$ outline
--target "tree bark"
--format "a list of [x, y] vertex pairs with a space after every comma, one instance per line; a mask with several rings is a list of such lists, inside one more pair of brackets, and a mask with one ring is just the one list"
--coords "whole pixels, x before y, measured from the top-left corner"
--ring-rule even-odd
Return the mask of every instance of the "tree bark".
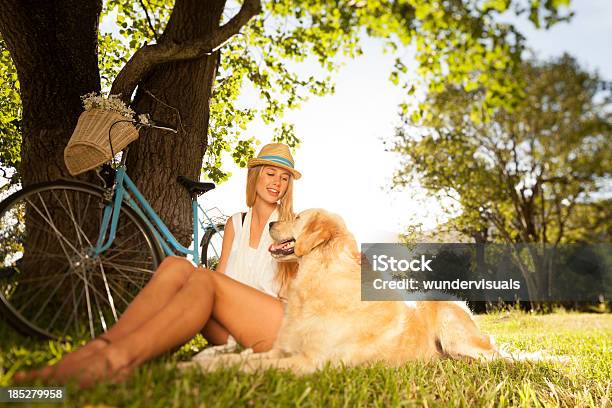
[[[69, 177], [64, 161], [63, 152], [82, 110], [80, 95], [100, 90], [97, 48], [98, 23], [102, 7], [101, 0], [4, 0], [0, 9], [0, 31], [17, 69], [23, 109], [23, 121], [20, 174], [22, 186]], [[25, 254], [17, 263], [22, 282], [38, 277], [60, 273], [66, 266], [57, 236], [39, 227], [44, 224], [31, 203], [25, 209], [25, 232], [23, 245]], [[68, 285], [62, 285], [53, 292], [43, 293], [35, 298], [23, 312], [27, 315], [41, 307], [47, 311], [58, 307], [59, 303], [46, 301], [57, 292], [56, 300], [68, 293]], [[11, 294], [11, 302], [17, 307], [25, 304], [18, 300], [31, 295], [29, 285], [24, 283]], [[63, 231], [69, 231], [67, 220], [56, 226]], [[62, 213], [56, 207], [49, 207], [48, 211], [53, 214]], [[50, 255], [41, 262], [40, 253]]]
[[23, 127], [20, 175], [24, 186], [37, 182], [46, 181], [69, 176], [63, 160], [63, 152], [82, 109], [80, 96], [89, 92], [100, 90], [97, 48], [98, 23], [102, 6], [102, 0], [4, 0], [0, 9], [0, 30], [17, 68], [23, 107]]
[[[140, 139], [131, 145], [127, 162], [128, 172], [144, 195], [156, 210], [162, 219], [183, 245], [188, 245], [192, 234], [190, 202], [187, 191], [176, 182], [177, 175], [198, 179], [201, 171], [202, 159], [206, 148], [209, 117], [209, 104], [219, 56], [215, 54], [193, 60], [179, 61], [157, 66], [140, 84], [135, 100], [136, 112], [147, 112], [156, 120], [174, 125], [180, 132], [176, 134], [155, 130], [142, 130]], [[205, 2], [198, 0], [177, 0], [170, 19], [160, 42], [184, 42], [210, 34], [218, 28], [225, 0], [216, 0]]]

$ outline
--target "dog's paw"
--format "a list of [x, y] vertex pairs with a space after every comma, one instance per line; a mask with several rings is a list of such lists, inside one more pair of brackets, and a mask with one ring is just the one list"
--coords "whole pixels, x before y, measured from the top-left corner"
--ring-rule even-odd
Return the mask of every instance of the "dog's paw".
[[229, 336], [226, 344], [209, 347], [200, 352], [192, 357], [192, 361], [201, 361], [217, 356], [229, 353], [233, 353], [237, 351], [238, 347], [238, 344], [235, 339], [231, 336]]
[[533, 352], [518, 351], [514, 350], [510, 350], [506, 347], [504, 347], [499, 350], [501, 358], [511, 362], [520, 361], [543, 362], [545, 361], [548, 362], [567, 363], [572, 361], [570, 356], [564, 355], [552, 355], [545, 351], [541, 350]]
[[191, 362], [180, 363], [177, 367], [181, 370], [185, 370], [194, 368], [198, 368], [204, 372], [210, 372], [218, 369], [236, 366], [242, 367], [245, 363], [247, 359], [247, 355], [237, 354], [225, 354], [212, 357], [203, 357]]

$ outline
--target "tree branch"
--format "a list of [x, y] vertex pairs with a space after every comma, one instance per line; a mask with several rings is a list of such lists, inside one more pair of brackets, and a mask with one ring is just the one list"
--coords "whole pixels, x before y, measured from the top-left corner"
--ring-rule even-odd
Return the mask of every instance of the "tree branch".
[[177, 43], [173, 41], [163, 42], [159, 44], [143, 46], [136, 52], [119, 73], [113, 83], [110, 94], [120, 94], [123, 101], [129, 103], [132, 94], [138, 83], [158, 65], [171, 62], [195, 59], [211, 54], [222, 46], [256, 15], [261, 11], [261, 0], [245, 0], [239, 12], [225, 24], [210, 34], [196, 39]]
[[148, 10], [145, 4], [144, 5], [144, 0], [139, 0], [145, 14], [148, 25], [156, 41], [159, 41], [159, 39], [153, 23], [149, 15]]

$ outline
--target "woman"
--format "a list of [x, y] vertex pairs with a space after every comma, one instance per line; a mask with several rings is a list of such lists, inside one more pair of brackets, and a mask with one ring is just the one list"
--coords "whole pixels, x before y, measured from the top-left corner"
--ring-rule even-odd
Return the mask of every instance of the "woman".
[[262, 148], [257, 158], [249, 159], [246, 194], [246, 200], [249, 210], [244, 219], [240, 213], [228, 219], [223, 240], [221, 257], [216, 272], [195, 266], [184, 258], [168, 257], [161, 264], [150, 281], [134, 299], [113, 328], [76, 351], [67, 355], [56, 365], [15, 375], [15, 380], [20, 382], [42, 377], [56, 383], [76, 378], [83, 387], [100, 378], [122, 378], [133, 368], [187, 341], [200, 331], [212, 344], [224, 344], [230, 334], [243, 346], [252, 348], [256, 352], [268, 351], [272, 346], [281, 324], [284, 309], [281, 297], [295, 269], [295, 264], [277, 264], [267, 251], [271, 241], [267, 226], [273, 221], [294, 218], [292, 203], [292, 181], [302, 176], [294, 168], [294, 162], [287, 146], [282, 144], [268, 144]]

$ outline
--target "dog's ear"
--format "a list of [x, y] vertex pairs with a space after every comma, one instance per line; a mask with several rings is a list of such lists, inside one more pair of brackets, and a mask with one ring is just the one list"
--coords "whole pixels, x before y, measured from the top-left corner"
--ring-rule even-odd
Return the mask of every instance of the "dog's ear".
[[329, 221], [317, 214], [310, 220], [296, 241], [294, 249], [294, 254], [299, 257], [310, 253], [313, 249], [331, 239], [333, 227]]

